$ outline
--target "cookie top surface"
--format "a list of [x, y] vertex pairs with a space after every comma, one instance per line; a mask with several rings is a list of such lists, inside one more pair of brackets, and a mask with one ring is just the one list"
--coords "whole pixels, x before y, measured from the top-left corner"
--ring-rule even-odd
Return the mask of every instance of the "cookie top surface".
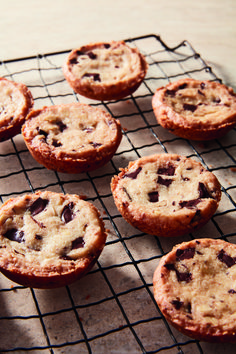
[[26, 117], [33, 105], [33, 98], [31, 93], [28, 89], [24, 84], [18, 83], [8, 80], [4, 78], [0, 78], [0, 142], [8, 139], [19, 133], [22, 125]]
[[[157, 224], [167, 223], [169, 228], [176, 222], [175, 227], [181, 229], [185, 223], [194, 228], [198, 223], [202, 217], [209, 215], [216, 209], [221, 197], [220, 184], [214, 175], [203, 167], [202, 164], [194, 160], [183, 156], [172, 154], [158, 154], [144, 157], [130, 163], [128, 168], [122, 170], [120, 174], [113, 178], [111, 186], [114, 198], [118, 208], [125, 215], [133, 215], [134, 221], [146, 223], [148, 225], [154, 223], [154, 232], [158, 232], [158, 228]], [[163, 225], [163, 233], [168, 232]]]
[[236, 341], [236, 245], [221, 240], [207, 239], [201, 239], [183, 243], [174, 247], [173, 250], [162, 258], [154, 274], [153, 281], [155, 299], [164, 315], [170, 323], [182, 332], [194, 338], [207, 341]]
[[89, 98], [106, 100], [124, 97], [135, 90], [144, 78], [146, 74], [148, 66], [143, 55], [135, 48], [132, 48], [123, 41], [114, 41], [107, 43], [92, 43], [74, 50], [69, 54], [66, 62], [63, 67], [63, 70], [66, 78], [75, 91]]
[[48, 157], [57, 161], [61, 160], [66, 163], [69, 161], [84, 161], [88, 160], [92, 162], [101, 159], [108, 154], [116, 150], [122, 138], [121, 127], [119, 121], [114, 119], [110, 114], [96, 107], [93, 107], [86, 104], [78, 103], [46, 107], [40, 110], [32, 111], [22, 129], [22, 134], [29, 149], [38, 152], [44, 158]]
[[182, 79], [169, 84], [156, 90], [152, 100], [153, 109], [157, 119], [160, 124], [177, 135], [187, 134], [187, 130], [189, 130], [187, 137], [197, 140], [207, 138], [211, 138], [216, 136], [217, 132], [227, 128], [232, 128], [236, 123], [236, 96], [231, 88], [217, 82], [202, 81], [191, 79]]
[[4, 203], [0, 209], [0, 268], [6, 270], [14, 272], [19, 272], [19, 267], [22, 274], [38, 276], [51, 276], [55, 274], [63, 275], [70, 271], [83, 266], [83, 262], [92, 259], [101, 252], [104, 246], [106, 238], [103, 222], [97, 210], [92, 204], [81, 199], [76, 195], [66, 195], [59, 193], [45, 191], [10, 199]]

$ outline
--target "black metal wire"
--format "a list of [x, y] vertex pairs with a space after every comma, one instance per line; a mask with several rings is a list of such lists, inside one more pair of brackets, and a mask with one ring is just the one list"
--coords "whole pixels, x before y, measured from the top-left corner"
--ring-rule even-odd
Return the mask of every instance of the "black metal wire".
[[[130, 44], [139, 48], [145, 55], [149, 64], [150, 70], [142, 85], [143, 90], [138, 90], [129, 98], [113, 102], [90, 102], [95, 106], [102, 106], [114, 117], [120, 120], [123, 130], [124, 147], [121, 146], [104, 171], [68, 176], [50, 170], [48, 178], [44, 178], [45, 168], [36, 163], [31, 166], [27, 163], [31, 156], [23, 144], [16, 138], [0, 144], [0, 185], [8, 185], [4, 190], [0, 189], [0, 197], [2, 202], [12, 196], [44, 189], [57, 189], [64, 193], [75, 184], [73, 192], [77, 194], [77, 187], [87, 184], [90, 188], [83, 192], [88, 194], [87, 200], [95, 203], [101, 212], [105, 223], [109, 226], [113, 236], [107, 240], [106, 247], [107, 253], [111, 248], [123, 250], [126, 259], [115, 263], [104, 264], [100, 259], [88, 276], [101, 276], [108, 289], [105, 297], [86, 303], [76, 303], [73, 286], [66, 286], [66, 295], [69, 305], [63, 307], [58, 310], [44, 311], [36, 290], [30, 289], [31, 297], [36, 309], [36, 314], [9, 314], [0, 311], [0, 339], [0, 353], [14, 352], [59, 353], [91, 353], [95, 354], [115, 352], [120, 354], [135, 353], [153, 354], [158, 353], [177, 353], [209, 354], [199, 341], [178, 335], [169, 325], [159, 310], [152, 293], [152, 283], [148, 281], [142, 271], [143, 266], [158, 262], [161, 257], [171, 249], [163, 240], [134, 230], [124, 235], [121, 230], [120, 223], [126, 224], [120, 214], [110, 209], [109, 201], [112, 197], [111, 190], [102, 182], [119, 172], [120, 161], [125, 161], [130, 154], [138, 159], [146, 151], [158, 149], [165, 153], [169, 152], [172, 146], [178, 147], [184, 145], [187, 150], [187, 156], [197, 158], [212, 172], [236, 171], [236, 161], [234, 152], [236, 148], [235, 129], [231, 131], [231, 140], [229, 144], [222, 139], [217, 140], [202, 149], [198, 144], [164, 132], [154, 119], [150, 102], [156, 88], [165, 83], [183, 77], [203, 78], [214, 81], [223, 82], [187, 41], [182, 42], [174, 47], [170, 47], [158, 36], [151, 34], [125, 40]], [[33, 93], [35, 103], [40, 106], [54, 104], [66, 100], [73, 102], [82, 99], [70, 89], [63, 76], [61, 67], [66, 56], [70, 50], [62, 51], [3, 61], [0, 64], [0, 75], [26, 84]], [[227, 202], [227, 209], [219, 211], [210, 219], [214, 229], [213, 237], [231, 241], [236, 239], [235, 227], [226, 232], [220, 221], [222, 217], [235, 216], [236, 202], [233, 193], [236, 193], [235, 177], [229, 186], [222, 185], [222, 192]], [[14, 342], [11, 337], [6, 341], [6, 336], [13, 324], [22, 326], [32, 320], [39, 320], [43, 335], [42, 345], [32, 339], [30, 343]], [[114, 305], [122, 319], [122, 324], [107, 328], [87, 324], [89, 315], [96, 314], [96, 307]], [[52, 334], [54, 328], [49, 328], [47, 320], [62, 315], [74, 315], [78, 330], [76, 338], [71, 339], [70, 334], [73, 327], [65, 327], [62, 340], [55, 341]], [[139, 292], [144, 292], [147, 299], [146, 308], [148, 313], [153, 309], [153, 314], [134, 320], [130, 318], [122, 299], [129, 295], [135, 298]], [[118, 270], [125, 273], [127, 267], [132, 267], [139, 282], [124, 290], [118, 290], [108, 275]], [[154, 241], [156, 246], [156, 254], [148, 256], [142, 255], [137, 259], [133, 254], [133, 249], [129, 245], [130, 241], [145, 245], [148, 239]], [[0, 287], [0, 297], [4, 295], [4, 302], [13, 293], [21, 294], [28, 289], [9, 282], [9, 287]], [[140, 329], [148, 327], [157, 326], [166, 332], [166, 343], [161, 345], [158, 341], [162, 334], [150, 332], [149, 338], [144, 338]], [[211, 165], [209, 158], [214, 153], [224, 153], [227, 158], [218, 164]], [[139, 134], [146, 135], [151, 138], [138, 144], [134, 137]], [[101, 340], [104, 346], [111, 342], [113, 350], [97, 349]], [[1, 166], [12, 158], [15, 164], [5, 171]], [[42, 182], [37, 185], [34, 177], [38, 174], [42, 175]], [[20, 188], [17, 183], [9, 183], [13, 181], [24, 181], [25, 188]], [[132, 352], [128, 342], [135, 344], [135, 348]], [[129, 103], [132, 108], [131, 112], [124, 108]], [[127, 349], [123, 349], [122, 342], [127, 341]], [[106, 191], [100, 191], [97, 185], [102, 185]], [[189, 239], [194, 238], [195, 234], [190, 234]], [[117, 112], [117, 105], [122, 106]], [[81, 313], [86, 314], [85, 320]], [[91, 293], [94, 288], [91, 283]], [[133, 302], [129, 303], [132, 309]]]

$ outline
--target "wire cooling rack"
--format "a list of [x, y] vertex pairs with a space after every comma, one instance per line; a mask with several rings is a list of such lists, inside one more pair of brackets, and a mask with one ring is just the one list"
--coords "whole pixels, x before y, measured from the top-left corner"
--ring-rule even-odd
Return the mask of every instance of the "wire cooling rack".
[[[17, 285], [0, 274], [0, 353], [16, 352], [21, 353], [76, 353], [113, 354], [163, 353], [168, 354], [223, 353], [235, 353], [235, 345], [212, 344], [199, 342], [183, 335], [168, 325], [159, 310], [153, 297], [152, 280], [153, 273], [162, 255], [171, 250], [175, 244], [195, 238], [204, 237], [220, 238], [232, 242], [236, 240], [235, 226], [236, 174], [236, 139], [235, 128], [222, 139], [206, 142], [195, 142], [177, 137], [166, 131], [157, 124], [151, 106], [151, 100], [156, 88], [183, 77], [221, 81], [188, 42], [184, 41], [171, 49], [155, 34], [125, 40], [132, 46], [137, 46], [144, 54], [149, 64], [149, 70], [144, 82], [132, 96], [119, 101], [106, 102], [90, 101], [74, 93], [63, 77], [61, 67], [69, 51], [51, 53], [1, 62], [0, 75], [15, 81], [25, 83], [33, 94], [36, 108], [49, 105], [80, 101], [104, 108], [114, 117], [120, 120], [123, 130], [123, 138], [120, 146], [113, 158], [106, 166], [94, 172], [77, 175], [69, 175], [47, 170], [36, 162], [29, 154], [21, 135], [0, 144], [0, 194], [2, 202], [14, 196], [46, 189], [66, 193], [74, 193], [82, 195], [99, 209], [109, 232], [106, 246], [95, 267], [82, 279], [67, 287], [51, 290], [30, 289]], [[160, 152], [178, 153], [197, 159], [218, 177], [222, 188], [222, 199], [219, 209], [209, 222], [199, 231], [182, 237], [163, 239], [142, 233], [128, 225], [117, 211], [110, 190], [110, 181], [113, 175], [119, 173], [119, 168], [127, 166], [130, 160], [134, 160], [142, 156]]]

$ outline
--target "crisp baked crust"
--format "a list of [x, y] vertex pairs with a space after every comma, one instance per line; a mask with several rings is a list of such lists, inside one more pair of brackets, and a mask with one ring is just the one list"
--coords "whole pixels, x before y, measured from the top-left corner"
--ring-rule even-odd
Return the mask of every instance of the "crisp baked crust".
[[13, 137], [21, 132], [21, 127], [24, 122], [27, 115], [33, 106], [34, 103], [32, 95], [28, 88], [24, 84], [11, 81], [5, 78], [0, 78], [0, 142], [7, 140]]
[[196, 230], [207, 222], [215, 212], [218, 206], [221, 196], [221, 190], [220, 185], [215, 175], [204, 168], [201, 163], [186, 157], [174, 154], [163, 154], [165, 153], [144, 157], [129, 163], [128, 167], [124, 169], [116, 176], [114, 176], [111, 182], [111, 188], [115, 203], [122, 216], [132, 225], [144, 232], [164, 237], [177, 236]]
[[86, 104], [78, 103], [69, 104], [47, 107], [38, 110], [34, 110], [29, 114], [25, 123], [22, 128], [22, 134], [29, 151], [36, 160], [47, 168], [61, 172], [74, 173], [80, 173], [90, 171], [99, 168], [108, 162], [112, 157], [116, 151], [122, 138], [122, 133], [119, 121], [114, 119], [110, 114], [96, 107], [93, 107]]
[[123, 41], [112, 41], [108, 43], [92, 43], [81, 47], [70, 52], [63, 67], [64, 76], [74, 91], [88, 98], [99, 100], [111, 100], [120, 99], [129, 95], [137, 89], [145, 77], [148, 67], [145, 57], [135, 48], [132, 48]]
[[9, 199], [0, 207], [0, 271], [12, 280], [26, 286], [41, 288], [50, 288], [63, 286], [72, 282], [85, 275], [92, 267], [96, 261], [104, 247], [106, 239], [106, 235], [103, 222], [97, 209], [90, 203], [81, 199], [76, 195], [71, 195], [44, 191]]
[[209, 140], [221, 137], [236, 125], [236, 96], [233, 89], [217, 82], [201, 81], [188, 78], [179, 80], [157, 89], [153, 97], [152, 102], [153, 109], [157, 120], [160, 125], [174, 134], [181, 137], [194, 140]]
[[221, 240], [211, 239], [201, 239], [183, 243], [174, 247], [173, 250], [162, 258], [154, 274], [153, 281], [154, 297], [163, 314], [170, 323], [181, 332], [195, 339], [212, 342], [236, 342], [236, 245]]

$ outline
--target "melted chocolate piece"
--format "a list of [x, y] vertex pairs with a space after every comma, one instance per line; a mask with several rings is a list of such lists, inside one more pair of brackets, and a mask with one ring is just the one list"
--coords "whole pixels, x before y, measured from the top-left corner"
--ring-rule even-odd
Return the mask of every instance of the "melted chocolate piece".
[[227, 267], [231, 267], [236, 264], [236, 257], [234, 257], [234, 258], [230, 256], [222, 249], [219, 253], [217, 257], [219, 260], [227, 265]]
[[84, 239], [83, 237], [79, 237], [77, 238], [73, 241], [72, 242], [72, 249], [74, 249], [83, 248], [85, 244]]
[[212, 198], [207, 189], [205, 185], [203, 184], [205, 183], [199, 182], [198, 189], [199, 193], [199, 197], [202, 198]]
[[12, 241], [16, 241], [16, 242], [20, 243], [25, 241], [24, 235], [24, 231], [20, 230], [15, 229], [17, 228], [14, 228], [7, 230], [8, 231], [4, 234], [2, 235]]
[[187, 83], [184, 83], [177, 88], [179, 89], [182, 90], [180, 89], [185, 89], [187, 87]]
[[95, 60], [97, 57], [97, 55], [91, 51], [87, 53], [87, 54], [91, 60]]
[[230, 294], [236, 294], [236, 290], [232, 289], [231, 289], [227, 292]]
[[181, 310], [179, 309], [183, 306], [183, 302], [179, 300], [172, 300], [171, 303], [175, 308], [177, 310]]
[[105, 43], [104, 46], [107, 50], [108, 49], [110, 48], [110, 44], [109, 43]]
[[193, 112], [197, 109], [197, 105], [185, 103], [183, 105], [183, 109], [189, 111]]
[[74, 214], [72, 210], [74, 206], [74, 203], [72, 202], [70, 203], [64, 207], [62, 212], [61, 217], [62, 221], [66, 223], [70, 222], [74, 217]]
[[40, 196], [38, 199], [34, 201], [32, 205], [29, 208], [30, 213], [31, 211], [32, 216], [34, 216], [38, 214], [43, 211], [46, 207], [49, 201], [46, 199], [42, 199]]
[[195, 214], [191, 220], [190, 222], [193, 223], [199, 221], [201, 218], [201, 211], [198, 209], [197, 209]]
[[175, 167], [172, 165], [170, 165], [166, 167], [160, 167], [157, 172], [157, 173], [162, 175], [173, 176], [175, 172]]
[[59, 127], [60, 132], [63, 132], [67, 127], [68, 126], [61, 121], [57, 121], [55, 124]]
[[36, 234], [35, 237], [36, 240], [42, 240], [43, 237], [40, 235]]
[[196, 199], [192, 200], [179, 202], [180, 207], [183, 208], [185, 207], [189, 209], [195, 208], [197, 204], [202, 200], [199, 199]]
[[75, 58], [70, 59], [69, 63], [70, 61], [70, 65], [71, 63], [73, 65], [78, 63], [76, 56]]
[[184, 281], [188, 283], [189, 282], [192, 280], [192, 274], [189, 272], [180, 272], [176, 269], [174, 264], [165, 264], [164, 267], [171, 271], [172, 270], [176, 272], [177, 279], [179, 282]]
[[175, 268], [174, 264], [170, 263], [166, 263], [168, 264], [164, 264], [164, 267], [169, 270], [175, 270]]
[[58, 147], [62, 146], [61, 142], [57, 141], [59, 140], [53, 139], [52, 144], [54, 147]]
[[180, 260], [189, 259], [193, 258], [195, 254], [195, 248], [193, 247], [189, 248], [187, 248], [183, 250], [181, 249], [177, 249], [176, 253], [176, 257], [178, 261]]
[[82, 78], [86, 77], [90, 77], [93, 78], [94, 81], [97, 81], [101, 82], [100, 74], [98, 73], [87, 73], [85, 74], [84, 74]]
[[174, 97], [176, 93], [176, 91], [174, 90], [166, 89], [166, 94], [172, 97]]
[[218, 97], [217, 97], [215, 98], [214, 98], [213, 102], [219, 104], [221, 101], [222, 100]]
[[158, 183], [162, 185], [166, 185], [164, 186], [169, 187], [169, 185], [173, 182], [172, 179], [164, 179], [160, 176], [158, 176], [157, 184]]
[[43, 135], [46, 140], [46, 137], [47, 139], [48, 133], [43, 130], [39, 128], [37, 128], [37, 130], [39, 135]]
[[158, 191], [155, 191], [148, 193], [149, 201], [153, 203], [158, 202], [159, 198], [159, 194]]
[[142, 168], [143, 167], [139, 167], [139, 168], [132, 172], [126, 173], [124, 174], [123, 178], [128, 177], [126, 178], [136, 179], [139, 173], [141, 172]]

